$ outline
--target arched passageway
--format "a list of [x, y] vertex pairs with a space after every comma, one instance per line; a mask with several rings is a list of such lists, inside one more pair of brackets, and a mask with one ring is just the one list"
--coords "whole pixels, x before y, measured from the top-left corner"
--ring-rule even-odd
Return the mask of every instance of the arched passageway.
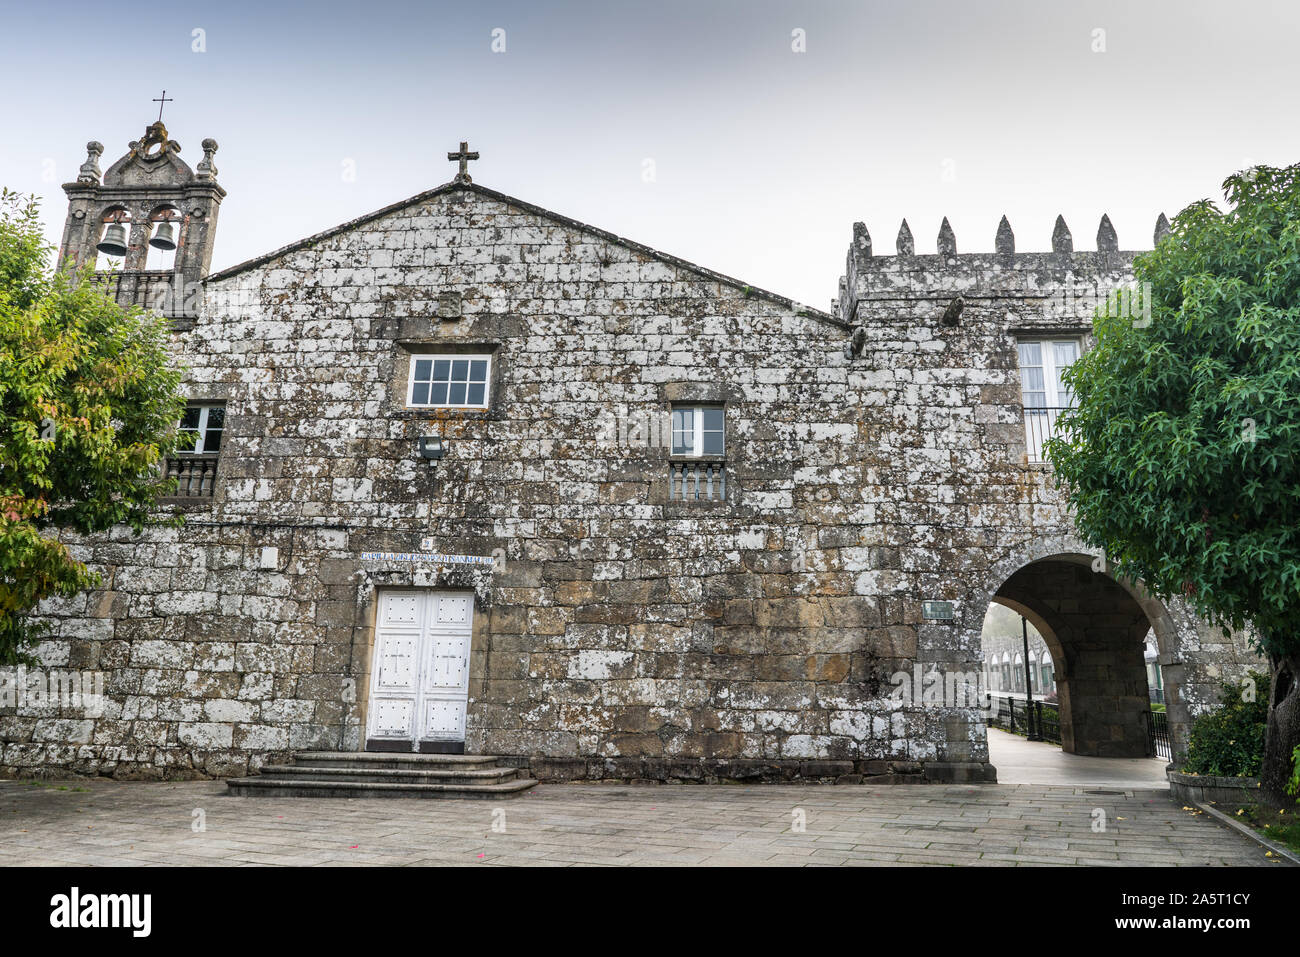
[[[1068, 753], [1102, 757], [1143, 757], [1149, 754], [1150, 701], [1144, 652], [1146, 635], [1154, 628], [1159, 643], [1165, 615], [1148, 615], [1153, 601], [1095, 568], [1093, 555], [1060, 555], [1033, 561], [1017, 570], [1000, 586], [991, 599], [1023, 615], [1035, 627], [1050, 650], [1055, 666], [1056, 689], [1059, 700], [1062, 749]], [[1166, 694], [1177, 694], [1167, 683]]]

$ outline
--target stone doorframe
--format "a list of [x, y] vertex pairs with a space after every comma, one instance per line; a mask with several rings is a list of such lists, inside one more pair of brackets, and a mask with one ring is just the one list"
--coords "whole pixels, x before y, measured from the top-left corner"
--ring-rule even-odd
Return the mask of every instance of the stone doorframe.
[[474, 592], [474, 612], [469, 661], [469, 677], [465, 753], [477, 753], [471, 742], [481, 738], [476, 722], [478, 704], [486, 691], [491, 635], [490, 626], [492, 566], [423, 566], [409, 561], [377, 564], [359, 563], [355, 578], [355, 622], [348, 678], [354, 691], [354, 701], [345, 701], [347, 733], [340, 750], [364, 751], [372, 661], [374, 656], [379, 590], [412, 589], [470, 590]]

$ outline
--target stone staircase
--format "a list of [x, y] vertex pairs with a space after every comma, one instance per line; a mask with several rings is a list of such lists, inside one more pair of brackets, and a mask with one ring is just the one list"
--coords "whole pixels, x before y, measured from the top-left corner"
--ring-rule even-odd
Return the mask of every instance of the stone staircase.
[[374, 752], [302, 752], [292, 755], [292, 764], [263, 766], [260, 774], [228, 780], [229, 793], [238, 796], [381, 798], [506, 798], [520, 794], [539, 783], [515, 768], [500, 766], [495, 756]]

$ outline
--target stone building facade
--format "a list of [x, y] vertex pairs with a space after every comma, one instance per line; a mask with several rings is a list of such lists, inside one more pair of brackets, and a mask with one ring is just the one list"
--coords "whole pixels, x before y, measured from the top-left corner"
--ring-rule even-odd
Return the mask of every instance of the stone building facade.
[[1029, 658], [1028, 677], [1034, 696], [1055, 701], [1055, 667], [1050, 650], [1035, 627], [1026, 623], [1020, 616], [996, 603], [990, 606], [983, 625], [981, 644], [984, 662], [985, 683], [991, 692], [1024, 693], [1026, 682], [1024, 646], [1027, 638]]
[[[1247, 667], [1251, 654], [1232, 640], [1112, 579], [1074, 536], [1048, 469], [1035, 462], [1022, 399], [1020, 344], [1087, 338], [1091, 303], [1073, 291], [1127, 282], [1131, 261], [1102, 226], [1099, 252], [1074, 252], [1060, 223], [1051, 253], [1016, 253], [1005, 222], [993, 254], [959, 254], [945, 220], [936, 255], [916, 254], [905, 223], [896, 255], [879, 256], [859, 223], [834, 309], [824, 313], [473, 183], [463, 169], [453, 182], [201, 280], [201, 296], [174, 296], [183, 274], [130, 277], [172, 288], [175, 357], [184, 364], [196, 453], [173, 463], [184, 527], [67, 540], [104, 578], [104, 589], [43, 607], [57, 634], [39, 650], [45, 666], [102, 672], [106, 694], [94, 717], [56, 704], [0, 708], [0, 766], [10, 774], [74, 772], [132, 776], [239, 775], [295, 750], [444, 749], [503, 755], [544, 780], [626, 778], [669, 780], [990, 780], [984, 717], [975, 696], [932, 700], [900, 677], [981, 673], [980, 627], [991, 600], [1028, 614], [1056, 655], [1069, 751], [1133, 755], [1146, 702], [1141, 635], [1156, 629], [1177, 742], [1191, 714], [1213, 702], [1217, 677]], [[124, 194], [92, 175], [67, 190], [92, 223]], [[206, 180], [165, 147], [174, 187], [201, 184], [214, 197], [216, 143], [205, 141]], [[191, 228], [176, 262], [206, 261], [214, 235]], [[62, 260], [79, 262], [96, 232], [67, 233]], [[149, 158], [134, 151], [112, 168], [119, 183]]]

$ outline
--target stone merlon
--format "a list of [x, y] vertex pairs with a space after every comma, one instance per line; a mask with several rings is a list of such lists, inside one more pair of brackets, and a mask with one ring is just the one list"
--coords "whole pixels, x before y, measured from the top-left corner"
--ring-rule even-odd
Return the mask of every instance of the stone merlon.
[[[1132, 261], [1137, 252], [1120, 250], [1115, 231], [1106, 215], [1101, 216], [1097, 251], [1074, 251], [1070, 233], [1062, 217], [1058, 217], [1051, 238], [1052, 252], [1015, 252], [1015, 238], [1008, 219], [1003, 215], [995, 233], [994, 252], [957, 253], [954, 231], [946, 218], [942, 221], [934, 254], [917, 254], [907, 220], [900, 225], [897, 256], [873, 256], [866, 224], [856, 223], [839, 296], [838, 315], [843, 322], [853, 324], [873, 322], [869, 303], [876, 301], [933, 299], [947, 303], [959, 296], [968, 302], [982, 299], [1023, 300], [1028, 310], [1036, 310], [1038, 301], [1068, 295], [1067, 290], [1080, 286], [1108, 289], [1132, 281]], [[1168, 224], [1162, 215], [1157, 224], [1157, 236], [1168, 233]]]

